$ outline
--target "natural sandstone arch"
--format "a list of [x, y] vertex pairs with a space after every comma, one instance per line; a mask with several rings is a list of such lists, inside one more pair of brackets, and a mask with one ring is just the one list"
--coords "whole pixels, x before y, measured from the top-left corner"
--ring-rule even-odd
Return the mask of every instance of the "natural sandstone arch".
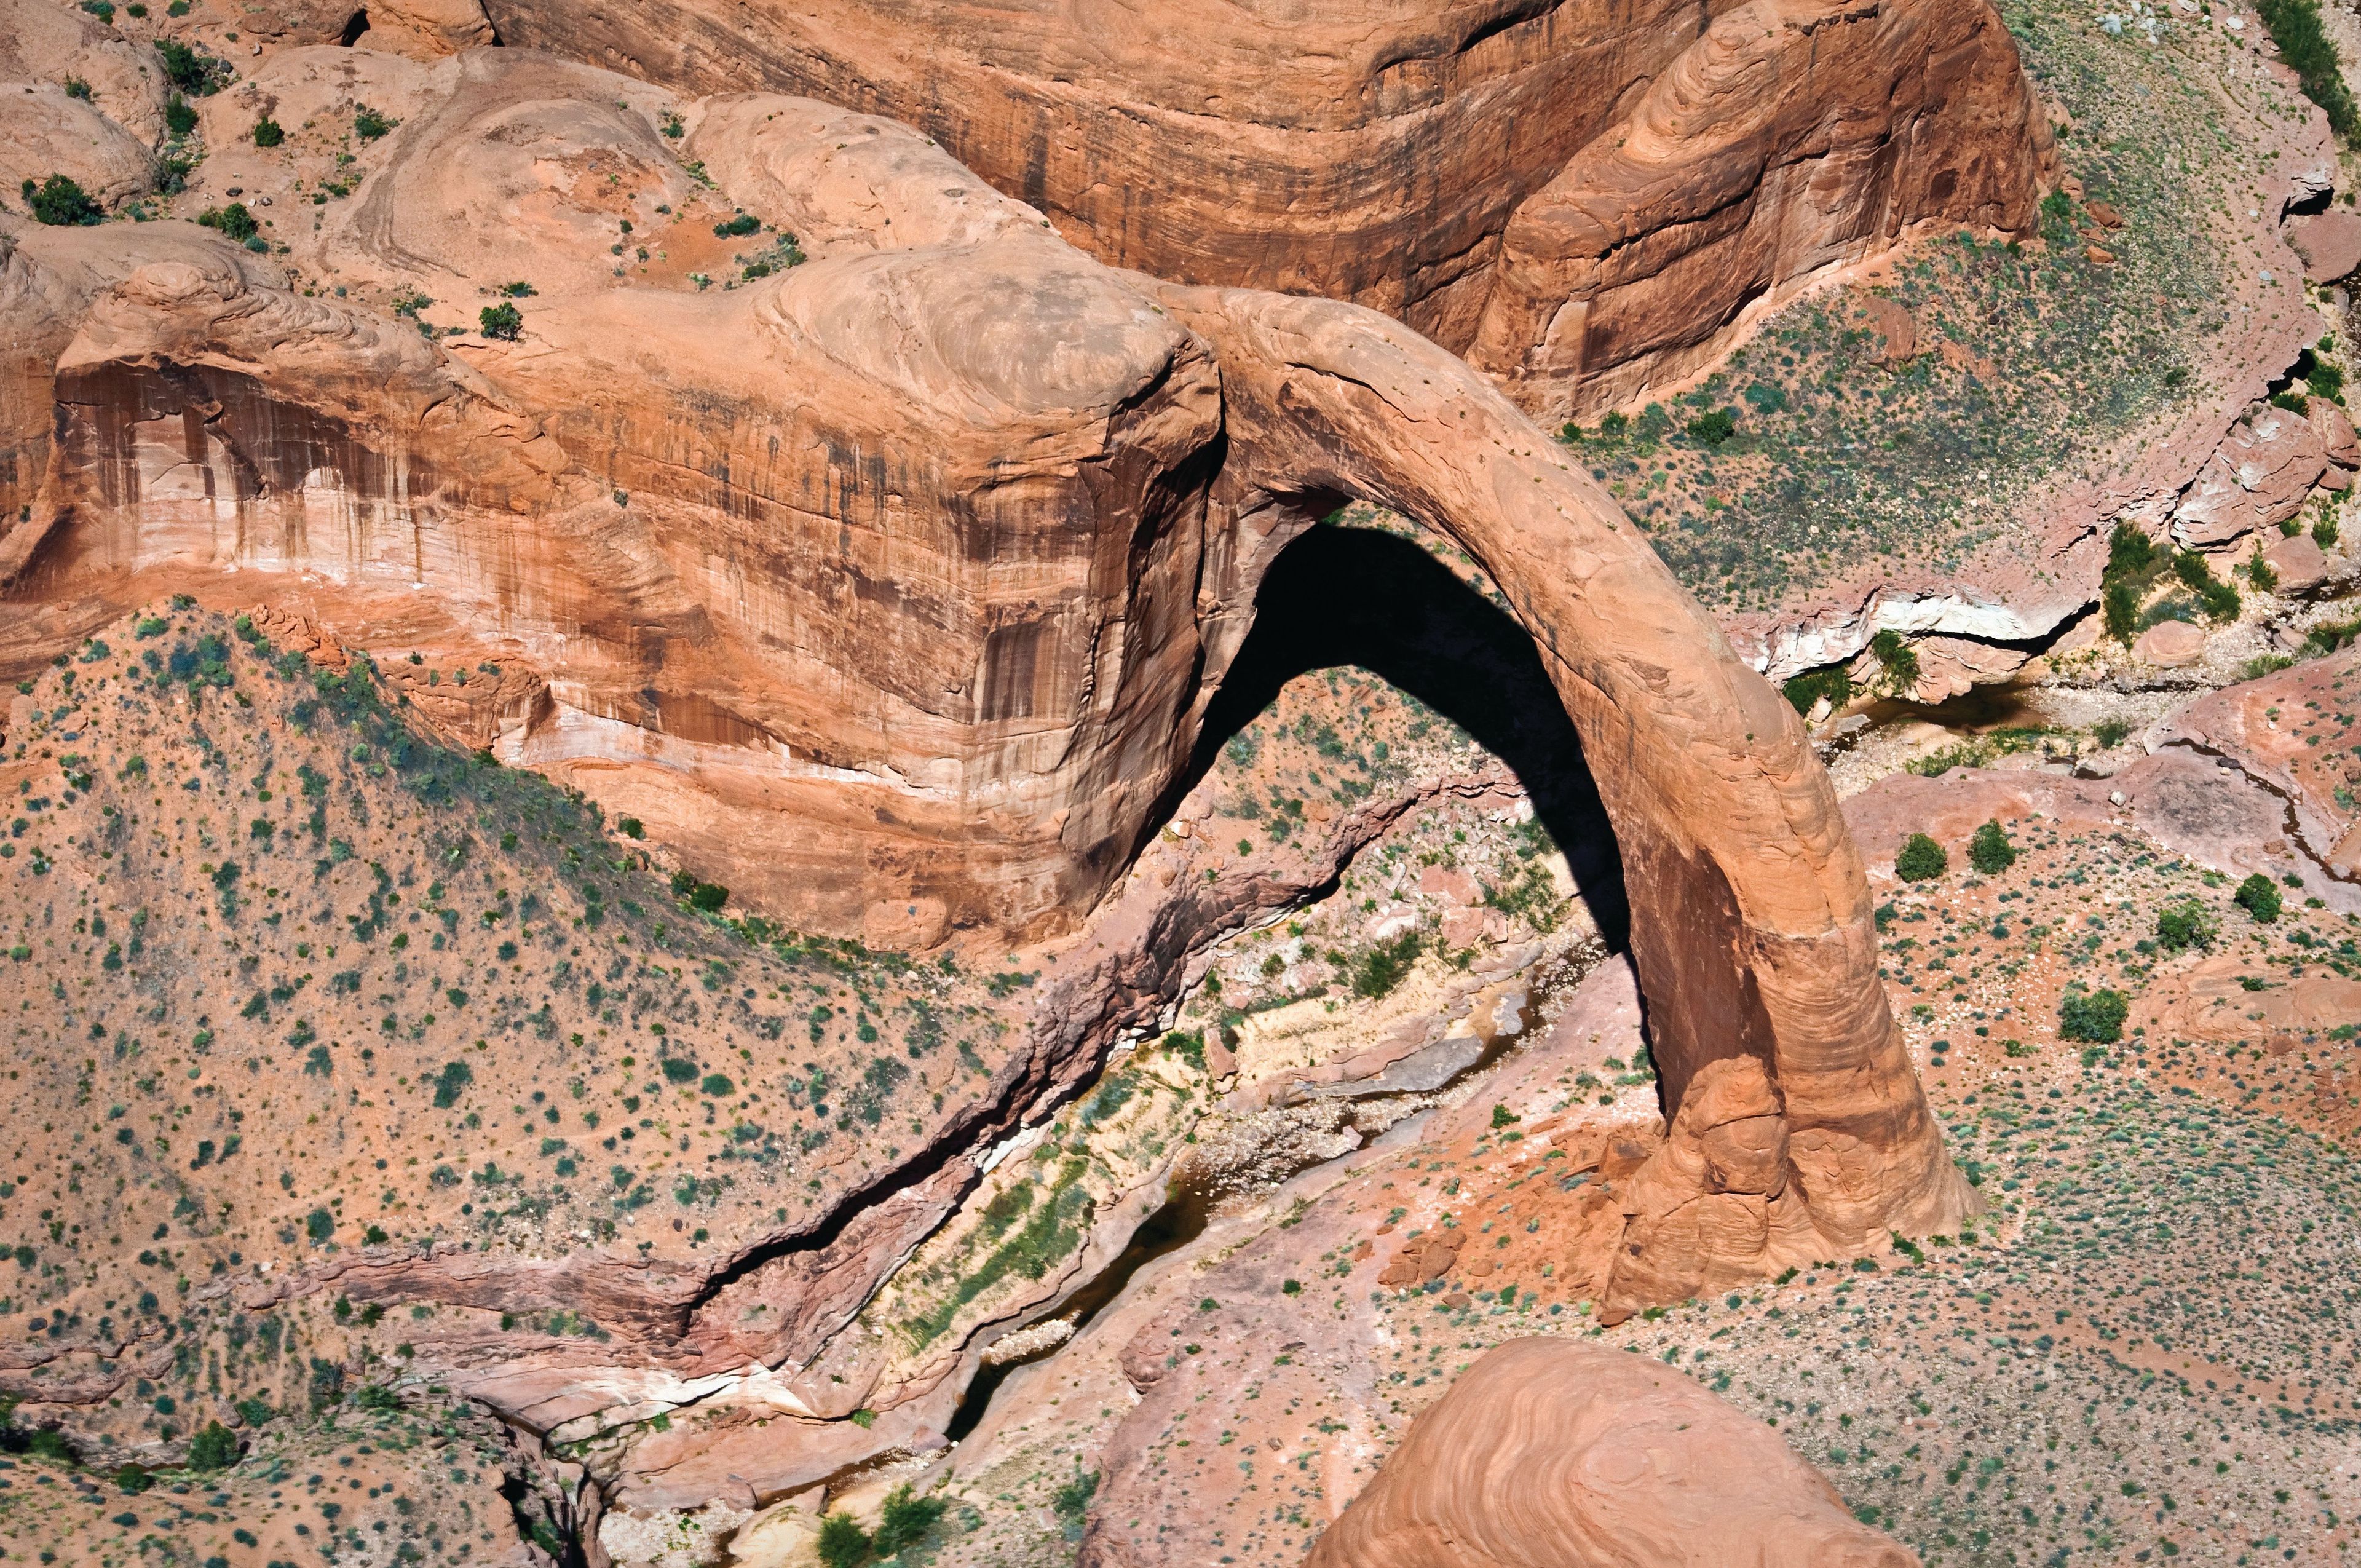
[[[1692, 1080], [1714, 1062], [1753, 1058], [1779, 1102], [1812, 1222], [1823, 1235], [1856, 1245], [1880, 1224], [1939, 1230], [1965, 1211], [1968, 1196], [1941, 1146], [1880, 985], [1866, 880], [1828, 781], [1792, 708], [1742, 660], [1589, 476], [1466, 365], [1396, 323], [1353, 305], [1244, 291], [1201, 290], [1141, 281], [1213, 345], [1223, 369], [1227, 456], [1217, 494], [1238, 516], [1239, 554], [1259, 560], [1310, 521], [1289, 499], [1307, 493], [1348, 495], [1396, 510], [1451, 536], [1490, 575], [1541, 649], [1615, 826], [1667, 1115], [1675, 1126]], [[1217, 629], [1207, 642], [1214, 672], [1236, 645]]]
[[[0, 291], [30, 352], [0, 388], [0, 412], [45, 476], [0, 549], [12, 576], [0, 650], [28, 664], [153, 593], [191, 591], [236, 609], [271, 596], [401, 663], [420, 645], [501, 671], [445, 716], [466, 742], [559, 774], [637, 817], [694, 868], [801, 925], [924, 947], [955, 926], [1020, 940], [1070, 930], [1124, 872], [1245, 635], [1261, 572], [1328, 497], [1365, 497], [1454, 536], [1489, 573], [1541, 649], [1616, 827], [1675, 1137], [1652, 1224], [1711, 1233], [1675, 1247], [1657, 1286], [1677, 1291], [1699, 1253], [1745, 1266], [1951, 1222], [1965, 1204], [1885, 1009], [1861, 870], [1795, 716], [1730, 649], [1607, 497], [1505, 398], [1459, 359], [1374, 312], [1318, 300], [1169, 285], [1098, 267], [903, 126], [767, 93], [697, 101], [518, 50], [472, 50], [429, 69], [372, 55], [370, 94], [403, 121], [369, 180], [295, 256], [354, 293], [299, 292], [280, 268], [184, 223], [44, 232], [1, 221]], [[798, 233], [809, 260], [730, 289], [623, 276], [609, 262], [622, 214], [686, 249], [739, 204]], [[380, 302], [409, 288], [467, 301], [530, 275], [526, 343], [428, 341]], [[331, 104], [361, 49], [281, 53], [265, 83], [288, 111]], [[1776, 1158], [1752, 1178], [1678, 1152], [1739, 1123]], [[566, 154], [607, 177], [555, 182]]]

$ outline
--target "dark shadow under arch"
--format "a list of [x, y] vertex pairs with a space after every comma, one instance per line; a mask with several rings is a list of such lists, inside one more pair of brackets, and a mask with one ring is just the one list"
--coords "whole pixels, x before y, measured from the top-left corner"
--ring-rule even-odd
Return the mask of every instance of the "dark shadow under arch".
[[1288, 680], [1331, 666], [1357, 664], [1452, 720], [1515, 773], [1555, 843], [1567, 854], [1581, 896], [1611, 949], [1628, 946], [1629, 908], [1613, 831], [1584, 758], [1581, 742], [1529, 633], [1511, 616], [1411, 540], [1378, 529], [1323, 524], [1312, 528], [1284, 548], [1257, 587], [1254, 626], [1210, 704], [1187, 770], [1168, 798], [1175, 804], [1207, 773], [1225, 742], [1268, 709]]
[[359, 9], [355, 11], [347, 20], [342, 31], [339, 40], [340, 46], [348, 48], [355, 47], [370, 27], [367, 9]]

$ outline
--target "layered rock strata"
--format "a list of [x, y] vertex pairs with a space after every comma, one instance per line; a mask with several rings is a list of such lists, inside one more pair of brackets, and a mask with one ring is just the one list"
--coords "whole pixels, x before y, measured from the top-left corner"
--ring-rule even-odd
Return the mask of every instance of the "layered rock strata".
[[1916, 1556], [1851, 1517], [1832, 1487], [1774, 1435], [1678, 1372], [1613, 1350], [1547, 1338], [1510, 1342], [1484, 1354], [1411, 1425], [1408, 1435], [1309, 1554], [1305, 1568], [1441, 1568], [1511, 1563], [1598, 1563], [1642, 1568], [1739, 1561], [1769, 1568], [1913, 1568]]
[[[262, 111], [297, 129], [286, 149], [217, 155], [192, 201], [243, 201], [262, 229], [248, 247], [181, 222], [56, 230], [6, 222], [5, 291], [26, 345], [5, 392], [20, 452], [53, 430], [38, 485], [0, 542], [9, 571], [0, 646], [27, 669], [129, 608], [175, 592], [242, 609], [260, 599], [399, 673], [424, 648], [467, 680], [392, 683], [447, 734], [580, 786], [756, 908], [898, 948], [960, 927], [1024, 940], [1073, 927], [1122, 873], [1177, 785], [1275, 557], [1344, 499], [1362, 498], [1422, 519], [1460, 543], [1499, 587], [1582, 738], [1620, 847], [1673, 1134], [1624, 1260], [1640, 1292], [1953, 1222], [1967, 1205], [1885, 1010], [1862, 871], [1796, 717], [1732, 652], [1604, 494], [1464, 362], [1374, 312], [1325, 301], [1157, 283], [1101, 268], [911, 131], [808, 101], [759, 93], [696, 100], [522, 50], [469, 50], [428, 68], [367, 49], [287, 49], [205, 108], [218, 146]], [[748, 1240], [730, 1269], [398, 1256], [338, 1269], [335, 1288], [360, 1298], [593, 1303], [618, 1340], [584, 1364], [515, 1362], [469, 1377], [468, 1391], [552, 1433], [616, 1406], [772, 1387], [831, 1416], [829, 1336], [973, 1179], [960, 1136], [1003, 1133], [1031, 1095], [1084, 1074], [1113, 1030], [1154, 1017], [1202, 930], [1161, 905], [1072, 963], [986, 1101], [942, 1111], [938, 1157], [854, 1193], [824, 1229]], [[335, 159], [361, 102], [394, 124], [356, 176]], [[1779, 1239], [1696, 1223], [1727, 1196]], [[733, 1461], [647, 1457], [694, 1491]], [[485, 331], [420, 331], [455, 300]], [[915, 1433], [944, 1414], [913, 1406], [891, 1417]]]
[[1551, 419], [1600, 406], [1708, 358], [1742, 311], [1877, 249], [1927, 219], [2023, 231], [2055, 158], [2007, 32], [1982, 0], [1759, 0], [1690, 9], [1519, 3], [1360, 5], [1309, 17], [1283, 5], [1233, 8], [1214, 29], [1171, 30], [1156, 14], [1101, 5], [1016, 12], [965, 4], [711, 6], [697, 0], [555, 5], [534, 0], [488, 0], [499, 36], [683, 88], [798, 92], [917, 124], [1000, 190], [1033, 203], [1100, 258], [1176, 280], [1345, 298], [1396, 315], [1501, 378], [1520, 403]]

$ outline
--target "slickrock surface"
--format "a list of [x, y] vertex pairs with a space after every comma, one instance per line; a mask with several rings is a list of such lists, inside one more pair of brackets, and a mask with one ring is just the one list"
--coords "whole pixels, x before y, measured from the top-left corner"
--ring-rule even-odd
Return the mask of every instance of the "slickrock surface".
[[1305, 15], [1281, 5], [1230, 7], [1214, 28], [1111, 5], [1014, 11], [966, 4], [716, 6], [702, 0], [566, 5], [488, 0], [500, 37], [687, 89], [803, 92], [916, 124], [999, 189], [1035, 205], [1102, 259], [1179, 281], [1262, 288], [1351, 300], [1393, 314], [1498, 376], [1528, 410], [1554, 421], [1678, 375], [1711, 352], [1743, 308], [1876, 250], [1925, 219], [2024, 231], [2052, 159], [2048, 132], [1997, 14], [1981, 0], [1782, 1], [1696, 8], [1387, 0]]
[[[479, 666], [458, 714], [430, 685], [416, 705], [456, 740], [584, 788], [757, 908], [895, 947], [928, 948], [954, 927], [1038, 936], [1072, 926], [1119, 873], [1176, 780], [1277, 551], [1344, 496], [1430, 518], [1497, 580], [1580, 732], [1618, 835], [1670, 1104], [1715, 1059], [1756, 1055], [1780, 1085], [1798, 1150], [1860, 1174], [1813, 1200], [1828, 1245], [1949, 1223], [1963, 1203], [1874, 987], [1865, 887], [1795, 714], [1744, 666], [1606, 498], [1506, 400], [1445, 352], [1367, 310], [1322, 301], [1153, 284], [1099, 268], [906, 130], [802, 100], [752, 96], [680, 103], [626, 79], [516, 50], [472, 50], [429, 68], [368, 51], [291, 49], [207, 104], [223, 143], [242, 115], [266, 109], [297, 129], [283, 148], [210, 159], [204, 194], [284, 202], [294, 274], [184, 225], [24, 232], [12, 260], [54, 342], [61, 461], [8, 543], [35, 567], [0, 631], [29, 661], [148, 591], [270, 597], [398, 672], [434, 651]], [[363, 95], [392, 122], [346, 203], [300, 201]], [[404, 316], [452, 297], [522, 302], [520, 334], [425, 339]], [[713, 229], [768, 237], [726, 288], [708, 288]]]
[[1761, 1568], [1916, 1568], [1916, 1557], [1851, 1518], [1827, 1483], [1770, 1431], [1674, 1370], [1617, 1352], [1543, 1337], [1502, 1344], [1481, 1354], [1412, 1424], [1403, 1441], [1306, 1559], [1307, 1568], [1442, 1568], [1575, 1563], [1651, 1568], [1705, 1563], [1761, 1564]]

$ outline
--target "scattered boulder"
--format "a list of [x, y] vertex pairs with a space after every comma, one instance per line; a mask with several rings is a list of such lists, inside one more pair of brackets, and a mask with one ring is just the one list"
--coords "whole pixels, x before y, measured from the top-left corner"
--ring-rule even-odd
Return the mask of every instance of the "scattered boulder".
[[2300, 534], [2280, 541], [2265, 552], [2265, 560], [2278, 576], [2280, 590], [2300, 590], [2318, 583], [2328, 575], [2329, 562], [2323, 551], [2308, 536]]
[[2162, 620], [2142, 632], [2133, 644], [2133, 656], [2144, 663], [2162, 667], [2182, 667], [2197, 663], [2202, 656], [2206, 643], [2205, 633], [2193, 624], [2176, 620]]
[[2276, 406], [2266, 406], [2231, 429], [2191, 484], [2172, 515], [2171, 535], [2185, 549], [2227, 544], [2258, 529], [2272, 526], [2301, 510], [2330, 463], [2317, 421]]
[[1616, 1564], [1620, 1568], [1669, 1568], [1742, 1563], [1761, 1568], [1915, 1568], [1916, 1556], [1850, 1515], [1831, 1486], [1769, 1430], [1674, 1369], [1621, 1352], [1549, 1337], [1506, 1343], [1480, 1356], [1441, 1399], [1416, 1418], [1403, 1441], [1312, 1549], [1304, 1568], [1490, 1568], [1502, 1564]]
[[1881, 365], [1900, 365], [1914, 357], [1918, 351], [1916, 323], [1907, 309], [1897, 301], [1884, 295], [1866, 294], [1857, 300], [1857, 311], [1881, 340], [1872, 358]]
[[2312, 397], [2307, 399], [2307, 414], [2331, 464], [2348, 469], [2361, 467], [2361, 438], [2357, 438], [2354, 424], [2344, 408], [2328, 398]]
[[2304, 260], [2306, 280], [2316, 284], [2338, 281], [2361, 268], [2361, 213], [2340, 209], [2313, 214], [2300, 215], [2287, 224], [2287, 236], [2291, 246]]

